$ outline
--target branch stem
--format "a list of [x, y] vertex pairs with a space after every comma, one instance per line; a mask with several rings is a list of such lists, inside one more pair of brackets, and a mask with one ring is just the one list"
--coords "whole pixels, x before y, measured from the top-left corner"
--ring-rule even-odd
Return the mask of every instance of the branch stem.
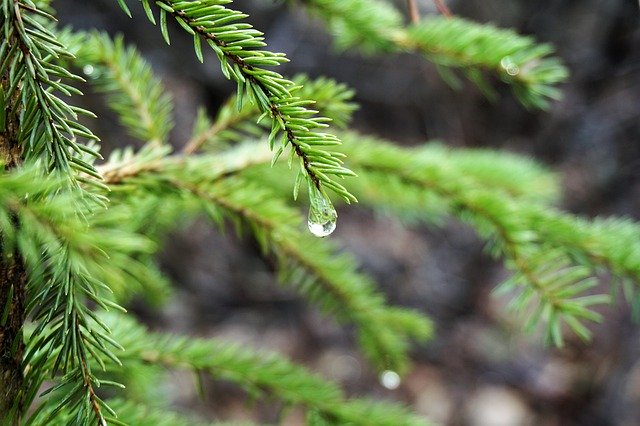
[[410, 21], [415, 24], [419, 22], [420, 20], [420, 15], [417, 3], [417, 0], [407, 0], [407, 6], [409, 14]]
[[[273, 119], [280, 118], [285, 124], [283, 129], [289, 142], [298, 156], [302, 161], [303, 166], [308, 176], [315, 186], [320, 190], [320, 180], [316, 173], [311, 167], [311, 162], [308, 157], [303, 151], [285, 116], [282, 112], [278, 103], [274, 100], [276, 97], [270, 88], [256, 78], [250, 71], [255, 70], [252, 66], [246, 63], [243, 58], [235, 54], [225, 51], [224, 56], [230, 61], [237, 65], [244, 77], [250, 81], [264, 93], [269, 101], [269, 106]], [[171, 13], [174, 18], [180, 19], [185, 24], [202, 37], [211, 41], [221, 48], [227, 47], [226, 42], [217, 38], [214, 34], [207, 32], [205, 28], [199, 25], [194, 25], [194, 20], [182, 11], [175, 11]], [[158, 0], [168, 6], [172, 5], [166, 0]], [[193, 149], [198, 147], [189, 146], [189, 150]]]
[[[25, 319], [26, 277], [25, 268], [19, 253], [15, 252], [11, 255], [7, 254], [0, 259], [0, 424], [7, 425], [19, 425], [23, 411], [22, 400], [24, 377], [22, 367], [22, 361], [25, 348], [22, 332]], [[5, 97], [4, 126], [0, 130], [0, 161], [4, 166], [4, 173], [22, 163], [22, 149], [18, 141], [18, 136], [20, 128], [20, 102], [18, 89], [11, 94], [7, 93], [10, 85], [8, 71], [0, 77], [0, 87]], [[19, 10], [16, 2], [14, 9], [14, 19], [20, 19]], [[9, 43], [19, 43], [14, 34], [11, 34]], [[14, 216], [13, 220], [13, 226], [19, 226]], [[4, 243], [0, 238], [0, 244]]]
[[434, 0], [434, 3], [439, 12], [443, 15], [449, 18], [453, 16], [452, 12], [450, 10], [446, 5], [443, 0]]

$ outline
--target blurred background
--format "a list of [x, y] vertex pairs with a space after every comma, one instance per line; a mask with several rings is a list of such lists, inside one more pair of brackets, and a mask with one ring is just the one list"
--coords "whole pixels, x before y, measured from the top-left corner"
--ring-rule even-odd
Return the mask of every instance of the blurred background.
[[[397, 389], [387, 389], [354, 348], [350, 333], [339, 327], [275, 282], [270, 265], [259, 256], [259, 249], [251, 239], [220, 232], [201, 222], [187, 225], [170, 237], [160, 259], [164, 270], [178, 286], [174, 297], [162, 311], [138, 302], [133, 309], [152, 327], [204, 336], [214, 336], [281, 353], [342, 384], [350, 395], [368, 395], [402, 401], [440, 424], [489, 426], [550, 425], [640, 425], [640, 329], [623, 301], [605, 311], [606, 322], [594, 328], [594, 342], [587, 344], [570, 339], [564, 349], [545, 348], [539, 335], [523, 336], [514, 316], [505, 311], [505, 301], [490, 292], [506, 275], [500, 264], [483, 253], [483, 244], [470, 229], [452, 220], [442, 228], [404, 227], [396, 219], [380, 216], [355, 206], [339, 210], [340, 222], [333, 238], [358, 258], [364, 271], [374, 277], [391, 302], [423, 310], [436, 322], [436, 338], [412, 352], [413, 368]], [[249, 21], [265, 33], [270, 50], [285, 52], [291, 60], [282, 72], [330, 76], [355, 88], [360, 106], [352, 127], [409, 146], [437, 139], [453, 147], [490, 147], [530, 156], [559, 172], [564, 190], [563, 207], [582, 216], [623, 215], [640, 221], [640, 53], [639, 6], [636, 0], [463, 0], [447, 2], [454, 14], [515, 29], [555, 45], [572, 75], [563, 87], [564, 98], [545, 112], [524, 111], [505, 86], [497, 86], [502, 96], [492, 104], [470, 85], [458, 93], [442, 82], [433, 66], [414, 55], [364, 57], [355, 51], [337, 52], [322, 24], [295, 7], [273, 0], [237, 0], [232, 6], [250, 14]], [[174, 97], [176, 122], [171, 141], [179, 147], [188, 139], [197, 105], [205, 105], [212, 114], [236, 88], [223, 77], [212, 53], [202, 66], [195, 58], [190, 39], [173, 26], [171, 49], [164, 45], [158, 30], [145, 21], [140, 10], [133, 8], [137, 19], [130, 20], [119, 9], [115, 0], [61, 0], [54, 2], [62, 24], [125, 33], [127, 42], [136, 44]], [[179, 409], [194, 411], [205, 418], [260, 421], [265, 423], [302, 424], [302, 417], [295, 410], [282, 416], [273, 404], [247, 405], [242, 391], [224, 383], [205, 383], [205, 401], [198, 398], [190, 376], [175, 373], [165, 387]], [[95, 96], [81, 100], [101, 117], [90, 124], [110, 149], [131, 142]], [[436, 13], [431, 0], [420, 0], [421, 13]]]

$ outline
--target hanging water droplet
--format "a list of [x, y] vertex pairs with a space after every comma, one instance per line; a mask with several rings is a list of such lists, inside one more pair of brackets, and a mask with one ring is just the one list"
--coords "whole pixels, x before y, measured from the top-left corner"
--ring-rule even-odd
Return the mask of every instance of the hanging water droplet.
[[337, 213], [329, 198], [312, 184], [309, 185], [310, 206], [308, 218], [308, 228], [312, 234], [318, 237], [325, 237], [331, 234], [336, 229]]
[[83, 73], [88, 76], [90, 76], [94, 73], [95, 67], [89, 64], [83, 67]]
[[102, 74], [102, 73], [100, 69], [101, 68], [95, 67], [92, 65], [88, 64], [84, 66], [82, 70], [84, 74], [88, 77], [92, 79], [98, 79]]
[[401, 380], [400, 376], [395, 372], [390, 370], [386, 370], [380, 374], [380, 383], [386, 388], [390, 390], [395, 390], [400, 386]]
[[502, 59], [500, 63], [502, 68], [505, 70], [507, 74], [511, 76], [515, 76], [519, 74], [520, 70], [518, 66], [513, 61], [509, 56], [507, 56]]

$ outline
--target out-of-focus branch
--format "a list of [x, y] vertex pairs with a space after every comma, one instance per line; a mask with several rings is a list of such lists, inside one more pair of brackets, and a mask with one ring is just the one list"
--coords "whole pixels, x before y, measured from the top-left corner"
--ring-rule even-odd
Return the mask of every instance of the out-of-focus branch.
[[419, 22], [420, 18], [419, 10], [417, 4], [416, 0], [407, 0], [407, 6], [409, 14], [410, 19], [412, 23], [416, 23]]
[[434, 3], [439, 12], [443, 15], [447, 17], [451, 17], [453, 15], [449, 8], [446, 5], [443, 0], [434, 0]]

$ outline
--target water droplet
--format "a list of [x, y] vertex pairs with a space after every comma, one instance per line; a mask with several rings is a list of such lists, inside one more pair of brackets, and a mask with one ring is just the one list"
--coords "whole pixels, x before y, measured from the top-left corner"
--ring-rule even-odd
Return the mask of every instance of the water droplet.
[[380, 376], [380, 383], [386, 388], [390, 390], [395, 390], [400, 386], [401, 380], [400, 376], [396, 372], [389, 370], [385, 370], [387, 371], [382, 372]]
[[325, 237], [331, 234], [336, 229], [337, 213], [329, 198], [312, 184], [309, 185], [310, 197], [310, 206], [308, 218], [308, 227], [311, 233], [318, 237]]
[[519, 68], [513, 61], [509, 56], [507, 56], [502, 59], [500, 63], [501, 67], [504, 69], [507, 74], [511, 76], [515, 76], [519, 74], [520, 70]]
[[84, 74], [89, 76], [94, 73], [95, 67], [91, 65], [85, 65], [83, 68], [83, 72]]
[[96, 79], [100, 78], [102, 74], [102, 70], [98, 67], [92, 66], [94, 65], [87, 64], [82, 68], [82, 72], [88, 77], [92, 79]]

